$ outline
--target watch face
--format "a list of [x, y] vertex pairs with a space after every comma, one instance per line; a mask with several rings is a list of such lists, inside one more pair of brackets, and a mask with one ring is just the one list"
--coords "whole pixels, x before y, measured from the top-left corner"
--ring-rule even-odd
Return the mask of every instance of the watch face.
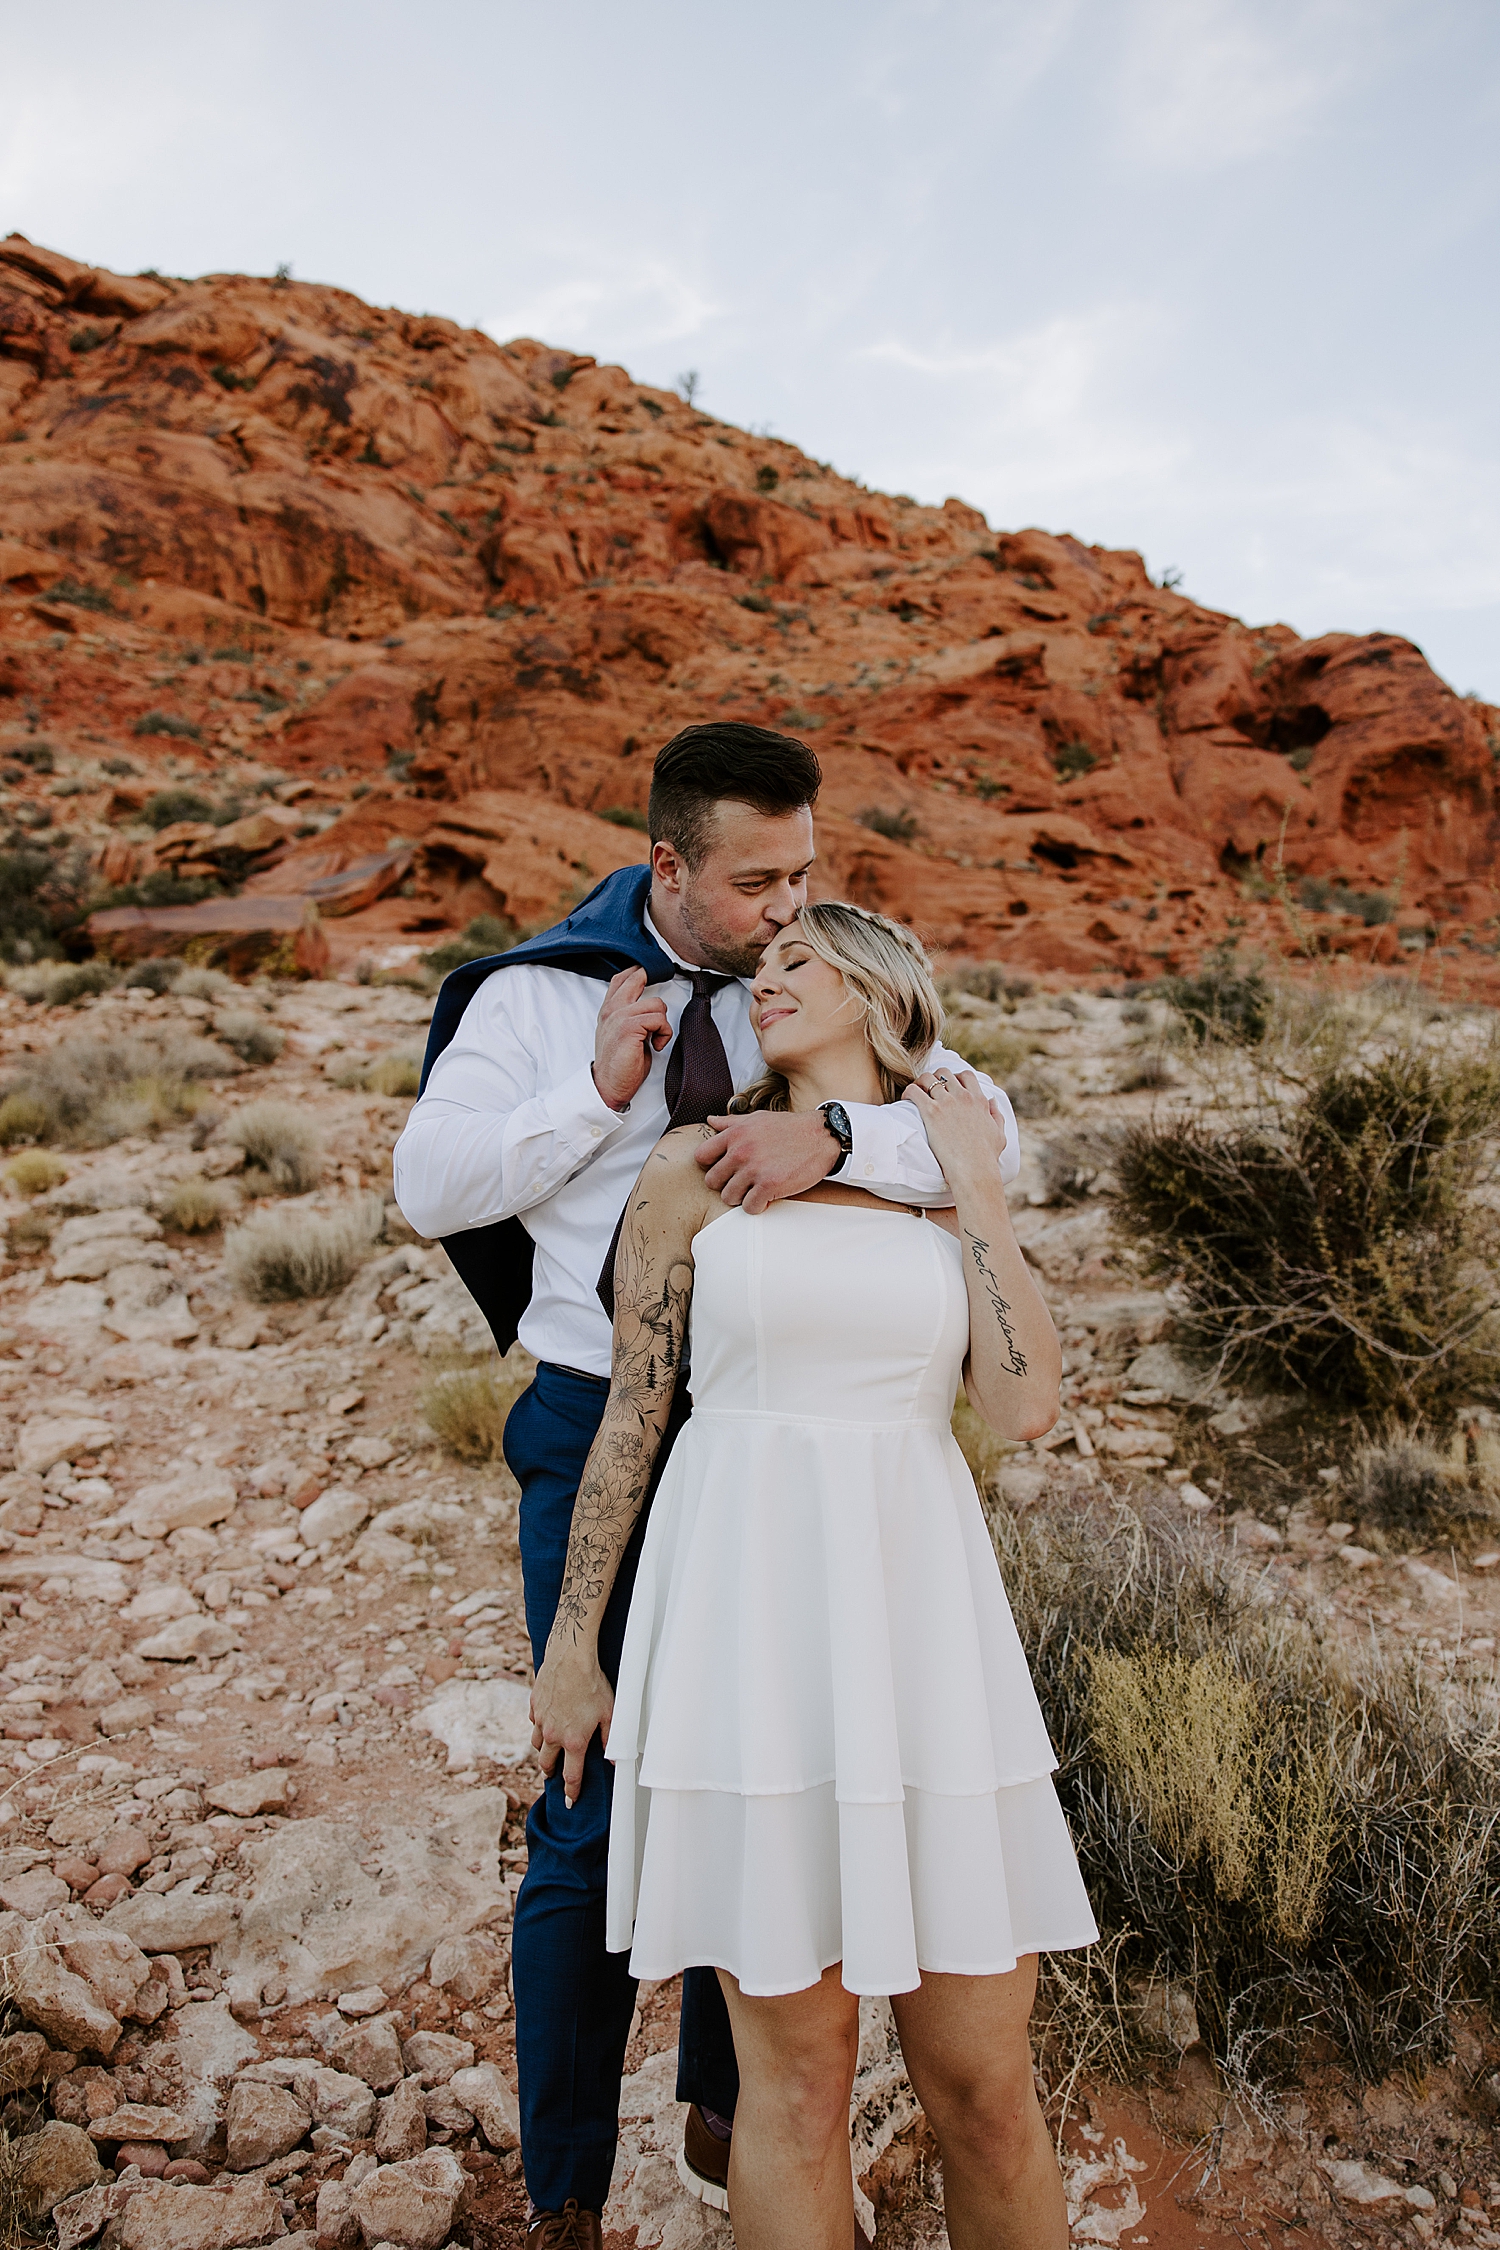
[[846, 1150], [852, 1145], [852, 1128], [847, 1112], [841, 1103], [833, 1102], [826, 1105], [824, 1113], [831, 1130]]

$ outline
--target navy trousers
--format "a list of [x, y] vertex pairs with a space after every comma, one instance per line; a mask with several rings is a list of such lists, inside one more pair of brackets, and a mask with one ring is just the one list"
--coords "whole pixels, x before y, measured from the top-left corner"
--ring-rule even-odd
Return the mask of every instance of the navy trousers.
[[[522, 2155], [528, 2192], [539, 2210], [559, 2210], [571, 2196], [586, 2210], [603, 2211], [616, 2152], [620, 2079], [637, 1990], [625, 1953], [608, 1953], [604, 1941], [608, 1827], [613, 1774], [597, 1735], [587, 1751], [582, 1789], [571, 1812], [563, 1804], [561, 1763], [530, 1811], [527, 1827], [529, 1864], [515, 1907], [512, 1950]], [[535, 1664], [541, 1664], [559, 1600], [575, 1494], [607, 1396], [604, 1385], [543, 1362], [533, 1383], [511, 1409], [504, 1435], [505, 1457], [521, 1488], [520, 1539], [527, 1624]], [[728, 2012], [714, 1971], [696, 1968], [685, 1972], [677, 2096], [732, 2116], [739, 2090]], [[615, 1682], [648, 1504], [623, 1559], [600, 1634], [600, 1667]], [[656, 1468], [658, 1477], [684, 1414], [675, 1416]]]

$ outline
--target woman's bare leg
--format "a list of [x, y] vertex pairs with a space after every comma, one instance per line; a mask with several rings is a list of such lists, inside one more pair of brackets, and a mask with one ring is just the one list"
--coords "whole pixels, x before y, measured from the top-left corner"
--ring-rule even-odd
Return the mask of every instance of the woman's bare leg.
[[731, 2019], [741, 2083], [731, 2147], [728, 2193], [736, 2250], [848, 2250], [853, 2237], [852, 2179], [849, 2146], [849, 2105], [858, 2052], [858, 1999], [842, 1988], [837, 1964], [812, 1987], [789, 1996], [743, 1996], [735, 1979], [719, 1971]]
[[941, 2147], [947, 2224], [952, 2250], [1067, 2250], [1069, 2233], [1062, 2179], [1034, 2089], [1028, 2024], [1038, 1976], [1033, 1955], [1007, 1975], [976, 1977], [924, 1973], [919, 1989], [893, 1997], [892, 2004], [910, 2079]]

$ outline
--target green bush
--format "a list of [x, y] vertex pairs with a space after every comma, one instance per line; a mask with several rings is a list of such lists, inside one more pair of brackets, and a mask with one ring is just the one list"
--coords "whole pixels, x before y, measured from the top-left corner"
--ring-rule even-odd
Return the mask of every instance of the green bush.
[[124, 981], [127, 987], [147, 990], [158, 996], [175, 988], [183, 973], [184, 964], [177, 958], [165, 957], [144, 960], [134, 965], [127, 973]]
[[176, 1182], [161, 1205], [161, 1217], [167, 1226], [189, 1233], [206, 1233], [218, 1228], [238, 1200], [235, 1190], [225, 1182], [207, 1180], [199, 1176], [190, 1176]]
[[114, 988], [120, 981], [120, 973], [107, 960], [95, 959], [80, 963], [44, 963], [12, 971], [5, 981], [30, 1004], [52, 1006], [74, 1005], [81, 1000]]
[[634, 807], [610, 806], [599, 810], [596, 816], [616, 826], [640, 832], [648, 832], [648, 819], [644, 812]]
[[1212, 949], [1195, 975], [1162, 978], [1156, 990], [1182, 1015], [1193, 1036], [1200, 1042], [1223, 1038], [1249, 1045], [1263, 1040], [1271, 1018], [1272, 990], [1259, 966], [1239, 964], [1233, 943]]
[[384, 1097], [395, 1098], [415, 1097], [419, 1089], [421, 1065], [417, 1057], [392, 1052], [378, 1057], [366, 1070], [364, 1082], [368, 1090]]
[[1409, 1415], [1494, 1391], [1500, 1366], [1495, 1277], [1500, 1264], [1500, 1216], [1481, 1193], [1495, 1176], [1500, 1104], [1500, 1042], [1478, 1056], [1441, 1057], [1410, 1041], [1367, 1064], [1336, 1062], [1317, 1069], [1303, 1090], [1279, 1093], [1262, 1119], [1247, 1129], [1221, 1133], [1192, 1118], [1173, 1118], [1128, 1129], [1120, 1160], [1122, 1218], [1159, 1270], [1179, 1275], [1190, 1322], [1200, 1340], [1232, 1361], [1261, 1362], [1343, 1406]]
[[52, 1116], [47, 1107], [31, 1094], [11, 1093], [0, 1099], [0, 1146], [8, 1147], [43, 1140], [52, 1129]]
[[861, 809], [855, 816], [857, 822], [868, 830], [887, 839], [905, 843], [913, 840], [919, 832], [919, 823], [909, 808], [892, 809], [872, 805]]
[[225, 1073], [224, 1051], [208, 1040], [192, 1038], [166, 1040], [66, 1038], [9, 1075], [0, 1104], [0, 1122], [10, 1113], [17, 1121], [16, 1139], [59, 1139], [79, 1145], [104, 1145], [133, 1133], [152, 1131], [193, 1114], [203, 1101], [199, 1081]]
[[201, 729], [193, 723], [174, 715], [153, 709], [137, 718], [131, 730], [137, 735], [146, 736], [152, 735], [201, 741]]
[[1079, 739], [1062, 745], [1054, 752], [1053, 765], [1059, 779], [1065, 782], [1080, 778], [1096, 766], [1097, 758], [1094, 752]]
[[34, 958], [38, 953], [59, 952], [59, 933], [76, 925], [88, 908], [93, 877], [83, 852], [51, 853], [36, 847], [0, 852], [0, 957], [9, 962]]
[[209, 823], [216, 820], [216, 808], [208, 798], [188, 788], [172, 788], [155, 792], [146, 800], [142, 814], [146, 823], [158, 831], [175, 824], [185, 822]]

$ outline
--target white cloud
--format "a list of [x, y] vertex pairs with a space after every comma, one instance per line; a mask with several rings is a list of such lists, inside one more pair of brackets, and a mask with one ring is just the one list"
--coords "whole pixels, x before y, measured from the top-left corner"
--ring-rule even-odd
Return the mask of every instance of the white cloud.
[[1121, 139], [1129, 152], [1147, 165], [1207, 171], [1269, 153], [1302, 130], [1348, 76], [1350, 43], [1359, 37], [1360, 23], [1346, 0], [1301, 0], [1293, 8], [1267, 0], [1134, 0], [1130, 7], [1119, 93]]

